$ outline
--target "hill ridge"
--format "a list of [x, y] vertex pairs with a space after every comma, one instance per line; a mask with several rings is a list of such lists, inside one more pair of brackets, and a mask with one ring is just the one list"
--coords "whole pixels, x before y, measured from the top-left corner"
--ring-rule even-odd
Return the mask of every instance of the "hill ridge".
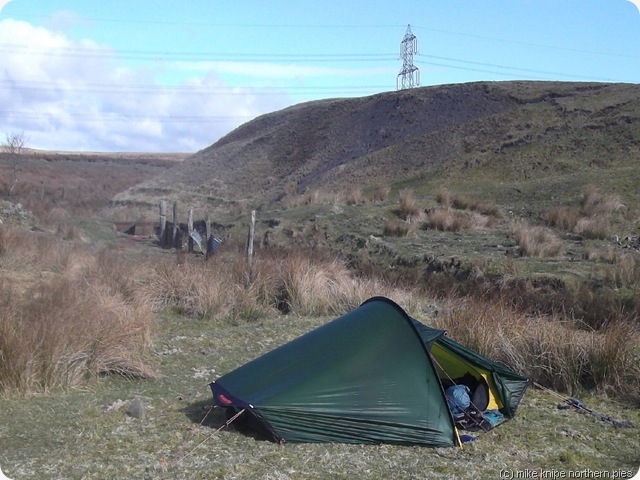
[[188, 195], [191, 203], [199, 201], [210, 206], [238, 200], [256, 206], [277, 202], [287, 190], [301, 192], [312, 188], [347, 189], [357, 185], [363, 188], [376, 183], [396, 183], [427, 175], [459, 176], [471, 172], [492, 176], [495, 170], [503, 181], [525, 181], [539, 175], [563, 174], [567, 169], [632, 164], [640, 153], [640, 86], [635, 84], [512, 81], [508, 82], [481, 82], [424, 87], [357, 98], [320, 100], [299, 104], [261, 116], [241, 126], [157, 178], [120, 196], [120, 201], [145, 195], [178, 198]]

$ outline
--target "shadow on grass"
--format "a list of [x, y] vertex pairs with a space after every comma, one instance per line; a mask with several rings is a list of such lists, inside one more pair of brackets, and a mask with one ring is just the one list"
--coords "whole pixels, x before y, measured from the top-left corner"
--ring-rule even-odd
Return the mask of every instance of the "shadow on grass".
[[182, 411], [191, 422], [216, 429], [223, 427], [227, 421], [227, 415], [224, 408], [211, 408], [213, 405], [211, 400], [202, 400], [197, 402], [191, 403], [182, 409]]
[[262, 423], [255, 421], [253, 415], [246, 413], [242, 414], [230, 423], [227, 422], [239, 411], [220, 407], [210, 408], [214, 406], [210, 400], [203, 400], [189, 404], [181, 410], [191, 422], [214, 429], [224, 429], [237, 432], [243, 435], [259, 441], [273, 441], [272, 436]]

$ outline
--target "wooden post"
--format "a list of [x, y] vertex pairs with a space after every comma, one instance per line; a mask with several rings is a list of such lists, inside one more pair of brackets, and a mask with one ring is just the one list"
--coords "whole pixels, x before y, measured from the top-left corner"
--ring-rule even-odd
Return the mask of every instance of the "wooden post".
[[160, 213], [160, 224], [159, 239], [161, 248], [165, 248], [166, 244], [166, 200], [161, 200], [159, 205]]
[[251, 214], [251, 219], [247, 243], [247, 260], [249, 265], [253, 264], [252, 263], [253, 253], [253, 247], [255, 231], [255, 221], [256, 211], [252, 209]]
[[209, 215], [208, 214], [205, 225], [206, 230], [205, 249], [206, 253], [205, 256], [205, 260], [208, 260], [211, 254], [210, 249], [210, 244], [209, 240], [212, 234], [211, 227], [211, 220]]
[[191, 235], [193, 231], [193, 209], [191, 208], [188, 212], [188, 252], [193, 252], [194, 243], [192, 238]]
[[171, 243], [172, 248], [177, 248], [178, 223], [177, 212], [177, 201], [174, 201], [173, 206], [173, 226], [172, 241], [172, 245]]

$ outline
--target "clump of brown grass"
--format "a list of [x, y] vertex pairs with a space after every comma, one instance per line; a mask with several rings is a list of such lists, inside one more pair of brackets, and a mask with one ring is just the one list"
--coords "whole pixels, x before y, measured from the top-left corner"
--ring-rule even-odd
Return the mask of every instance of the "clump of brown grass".
[[620, 196], [616, 194], [603, 194], [595, 185], [589, 185], [584, 189], [581, 201], [581, 207], [584, 215], [592, 217], [598, 215], [611, 215], [625, 207]]
[[501, 209], [492, 203], [480, 201], [471, 197], [451, 191], [447, 188], [441, 187], [436, 194], [436, 201], [442, 206], [431, 210], [427, 214], [427, 221], [424, 228], [452, 232], [470, 229], [480, 230], [494, 226], [499, 219], [503, 218], [503, 214]]
[[291, 252], [274, 249], [260, 252], [249, 265], [240, 253], [221, 256], [206, 264], [191, 260], [178, 265], [175, 261], [167, 260], [155, 264], [144, 276], [140, 276], [136, 289], [155, 310], [171, 309], [185, 316], [215, 320], [230, 319], [238, 321], [252, 321], [279, 313], [302, 315], [328, 315], [341, 314], [355, 307], [371, 296], [380, 295], [383, 290], [388, 288], [384, 282], [357, 277], [340, 260], [306, 251]]
[[399, 209], [398, 214], [400, 218], [409, 222], [412, 222], [421, 220], [424, 214], [422, 210], [418, 206], [413, 190], [409, 189], [403, 189], [399, 194]]
[[384, 221], [383, 228], [383, 235], [393, 237], [401, 237], [408, 236], [412, 232], [415, 227], [408, 223], [402, 220], [395, 218], [397, 219], [388, 219]]
[[546, 213], [545, 218], [546, 223], [551, 227], [557, 228], [566, 231], [572, 231], [575, 227], [581, 215], [579, 209], [575, 207], [561, 206], [554, 206]]
[[616, 194], [603, 194], [595, 185], [590, 185], [584, 188], [580, 203], [580, 207], [560, 206], [553, 207], [546, 213], [545, 218], [547, 225], [566, 231], [570, 231], [591, 239], [605, 239], [609, 237], [612, 229], [612, 218], [615, 213], [625, 208], [620, 196]]
[[445, 187], [441, 187], [436, 194], [436, 201], [445, 208], [451, 207], [456, 209], [476, 212], [483, 215], [493, 217], [499, 219], [504, 217], [502, 210], [496, 205], [490, 202], [483, 201], [461, 193], [453, 192]]
[[531, 380], [560, 391], [572, 394], [586, 390], [602, 392], [613, 397], [640, 402], [640, 364], [637, 352], [640, 345], [640, 336], [636, 328], [629, 322], [613, 322], [600, 331], [586, 331], [576, 323], [553, 316], [535, 316], [518, 312], [510, 307], [507, 298], [493, 298], [489, 301], [481, 299], [451, 297], [444, 303], [444, 314], [437, 317], [435, 325], [448, 331], [451, 337], [463, 344], [495, 360], [506, 364]]
[[557, 256], [560, 252], [562, 248], [562, 242], [553, 231], [548, 228], [540, 226], [533, 226], [522, 222], [518, 222], [513, 225], [511, 230], [519, 247], [521, 256], [537, 257], [544, 258]]
[[170, 309], [180, 314], [193, 318], [220, 318], [228, 315], [230, 307], [233, 303], [234, 284], [229, 282], [230, 272], [223, 269], [219, 272], [213, 271], [214, 262], [204, 265], [191, 261], [178, 263], [175, 258], [167, 258], [156, 262], [148, 268], [147, 274], [136, 279], [136, 288], [139, 293], [154, 310]]
[[304, 204], [333, 204], [338, 202], [339, 196], [335, 192], [331, 192], [319, 189], [312, 189], [304, 195]]
[[387, 200], [391, 192], [391, 188], [387, 186], [379, 186], [370, 192], [369, 197], [370, 202], [383, 202]]
[[[154, 316], [149, 305], [138, 299], [116, 290], [107, 282], [103, 282], [99, 265], [77, 246], [72, 250], [55, 238], [40, 236], [41, 241], [46, 238], [47, 255], [34, 255], [42, 246], [41, 242], [25, 243], [22, 238], [31, 232], [21, 231], [6, 232], [2, 227], [0, 236], [4, 251], [0, 257], [0, 265], [5, 271], [5, 280], [0, 285], [0, 393], [16, 392], [24, 394], [80, 384], [89, 377], [103, 373], [117, 373], [129, 376], [153, 376], [153, 372], [142, 360], [150, 344]], [[23, 269], [15, 270], [14, 256], [19, 256]], [[34, 275], [37, 268], [48, 275]]]
[[440, 187], [436, 194], [436, 201], [444, 207], [452, 207], [453, 203], [453, 192], [449, 189], [444, 187]]
[[367, 199], [363, 194], [362, 189], [357, 187], [349, 191], [344, 195], [344, 200], [347, 205], [360, 205], [366, 203]]
[[593, 239], [605, 239], [609, 237], [612, 229], [610, 218], [600, 215], [592, 217], [583, 217], [578, 220], [573, 228], [574, 232], [582, 235], [586, 238]]
[[257, 277], [250, 287], [260, 292], [260, 299], [270, 307], [274, 307], [283, 313], [301, 315], [337, 315], [342, 314], [356, 307], [369, 297], [382, 294], [380, 292], [388, 288], [383, 282], [354, 276], [342, 261], [333, 257], [325, 257], [306, 252], [281, 252], [273, 256], [265, 256], [256, 262]]
[[614, 284], [620, 288], [624, 286], [637, 289], [640, 294], [640, 254], [631, 251], [629, 252], [616, 252], [613, 258], [614, 271], [613, 274]]
[[411, 311], [417, 311], [420, 298], [414, 291], [397, 288], [384, 281], [377, 278], [355, 275], [339, 258], [306, 252], [280, 252], [271, 257], [267, 256], [260, 259], [256, 266], [259, 271], [258, 279], [251, 287], [261, 292], [261, 302], [266, 301], [269, 306], [277, 308], [280, 312], [298, 315], [341, 315], [355, 308], [370, 297], [381, 295], [396, 299]]
[[466, 212], [455, 210], [451, 208], [435, 208], [428, 212], [426, 221], [425, 228], [451, 232], [456, 232], [462, 230], [468, 229], [472, 227], [472, 220], [470, 215]]
[[314, 261], [307, 256], [298, 254], [290, 254], [279, 262], [277, 275], [275, 297], [279, 307], [282, 311], [299, 315], [325, 315], [344, 311], [353, 305], [353, 294], [354, 282], [345, 266], [335, 259], [328, 262], [322, 262]]

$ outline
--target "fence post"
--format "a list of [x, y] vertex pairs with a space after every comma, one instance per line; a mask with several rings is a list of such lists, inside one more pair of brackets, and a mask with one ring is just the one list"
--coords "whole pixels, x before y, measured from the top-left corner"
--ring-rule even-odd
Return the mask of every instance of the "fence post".
[[211, 222], [210, 215], [207, 215], [206, 224], [205, 222], [206, 233], [206, 237], [205, 242], [206, 246], [205, 249], [206, 253], [205, 256], [205, 260], [208, 260], [211, 254], [210, 249], [210, 244], [209, 240], [212, 234], [211, 227]]
[[160, 215], [159, 239], [161, 248], [165, 248], [166, 244], [166, 200], [161, 200], [159, 205]]
[[190, 208], [188, 212], [188, 251], [189, 253], [193, 252], [194, 243], [192, 238], [191, 235], [193, 231], [193, 208]]
[[174, 201], [173, 206], [173, 223], [172, 244], [172, 248], [177, 248], [178, 225], [177, 210], [177, 201]]
[[255, 223], [256, 211], [252, 209], [251, 214], [251, 220], [250, 224], [248, 237], [247, 242], [247, 260], [249, 265], [253, 264], [252, 263], [253, 253], [253, 247], [255, 231]]

